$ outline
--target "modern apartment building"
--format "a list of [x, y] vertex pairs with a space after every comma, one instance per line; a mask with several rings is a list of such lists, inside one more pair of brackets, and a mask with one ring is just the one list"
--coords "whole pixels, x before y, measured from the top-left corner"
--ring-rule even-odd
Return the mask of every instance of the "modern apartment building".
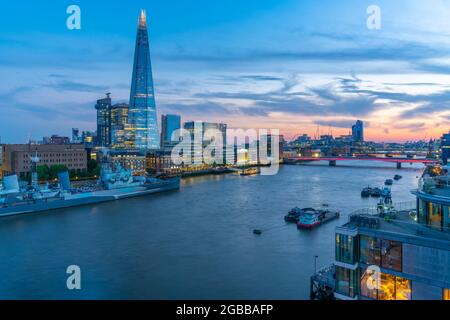
[[417, 211], [400, 211], [396, 213], [395, 219], [366, 213], [352, 215], [349, 222], [336, 229], [335, 285], [334, 295], [337, 299], [350, 300], [450, 300], [450, 178], [443, 170], [434, 168], [428, 170], [420, 182], [418, 189], [412, 192], [417, 196]]

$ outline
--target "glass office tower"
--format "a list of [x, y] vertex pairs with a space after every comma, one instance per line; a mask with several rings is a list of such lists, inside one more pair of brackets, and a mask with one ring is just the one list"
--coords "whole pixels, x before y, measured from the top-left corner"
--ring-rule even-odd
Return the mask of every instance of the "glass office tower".
[[159, 149], [159, 138], [157, 120], [157, 115], [154, 91], [151, 62], [150, 58], [149, 41], [147, 25], [146, 14], [144, 10], [142, 10], [139, 18], [137, 35], [132, 80], [129, 109], [129, 131], [133, 144], [133, 148], [144, 150], [155, 149]]
[[181, 130], [181, 117], [178, 115], [172, 115], [162, 115], [161, 122], [161, 126], [162, 130], [161, 133], [161, 147], [172, 146], [176, 143], [180, 141], [179, 131], [177, 135], [177, 130]]

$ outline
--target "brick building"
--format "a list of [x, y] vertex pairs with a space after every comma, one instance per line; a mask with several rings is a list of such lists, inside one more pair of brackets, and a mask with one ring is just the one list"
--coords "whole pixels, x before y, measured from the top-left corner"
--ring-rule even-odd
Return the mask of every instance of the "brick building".
[[46, 166], [50, 167], [53, 165], [64, 165], [70, 170], [74, 170], [80, 172], [87, 169], [87, 153], [83, 145], [76, 144], [52, 145], [22, 144], [5, 144], [0, 146], [0, 154], [1, 158], [0, 163], [0, 178], [5, 175], [16, 174], [21, 177], [25, 177], [27, 173], [31, 171], [32, 165], [30, 157], [36, 155], [41, 159], [37, 166]]

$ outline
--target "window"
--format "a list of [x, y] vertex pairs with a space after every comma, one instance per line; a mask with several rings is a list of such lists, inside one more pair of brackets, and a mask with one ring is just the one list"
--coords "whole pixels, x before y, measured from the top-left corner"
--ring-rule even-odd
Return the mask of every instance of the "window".
[[340, 234], [336, 234], [336, 259], [337, 261], [349, 264], [353, 264], [356, 262], [355, 255], [356, 250], [355, 249], [355, 243], [356, 245], [355, 239], [351, 236], [344, 235]]
[[421, 224], [427, 224], [427, 204], [424, 200], [420, 199], [418, 199], [418, 222]]
[[336, 286], [337, 284], [336, 292], [343, 295], [351, 297], [355, 297], [356, 279], [356, 271], [340, 267], [336, 267]]
[[411, 281], [403, 278], [397, 277], [396, 278], [396, 300], [411, 300], [412, 291], [411, 286]]
[[362, 296], [376, 300], [412, 300], [412, 285], [410, 280], [383, 273], [381, 273], [379, 277], [370, 271], [365, 271], [361, 270], [362, 278], [361, 276], [360, 293]]
[[382, 267], [388, 269], [398, 271], [402, 271], [402, 244], [399, 242], [388, 240], [381, 240], [381, 255]]
[[371, 271], [367, 270], [365, 271], [361, 271], [362, 276], [361, 278], [360, 289], [360, 293], [362, 296], [376, 300], [378, 299], [377, 281], [376, 276], [374, 271]]
[[441, 229], [442, 225], [442, 215], [443, 217], [442, 210], [442, 206], [438, 204], [434, 204], [430, 202], [429, 204], [428, 202], [428, 215], [429, 219], [428, 224], [433, 227]]
[[360, 262], [370, 265], [374, 265], [381, 266], [381, 241], [378, 239], [366, 236], [360, 236]]
[[445, 300], [450, 301], [450, 289], [444, 289], [443, 300]]
[[395, 276], [390, 275], [386, 274], [381, 274], [380, 281], [381, 279], [380, 285], [378, 291], [378, 299], [381, 300], [395, 300], [396, 298]]
[[444, 216], [443, 219], [444, 230], [448, 232], [450, 232], [450, 207], [448, 206], [444, 206], [443, 211]]

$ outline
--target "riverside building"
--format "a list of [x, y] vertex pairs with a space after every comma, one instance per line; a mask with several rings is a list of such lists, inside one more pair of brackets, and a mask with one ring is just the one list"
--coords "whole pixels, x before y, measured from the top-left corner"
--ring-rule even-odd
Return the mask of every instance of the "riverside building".
[[420, 181], [419, 188], [413, 191], [417, 198], [417, 211], [397, 211], [395, 219], [368, 213], [361, 213], [352, 215], [349, 222], [336, 229], [336, 233], [334, 273], [334, 298], [348, 300], [450, 300], [450, 178], [445, 171], [439, 168], [429, 168]]

